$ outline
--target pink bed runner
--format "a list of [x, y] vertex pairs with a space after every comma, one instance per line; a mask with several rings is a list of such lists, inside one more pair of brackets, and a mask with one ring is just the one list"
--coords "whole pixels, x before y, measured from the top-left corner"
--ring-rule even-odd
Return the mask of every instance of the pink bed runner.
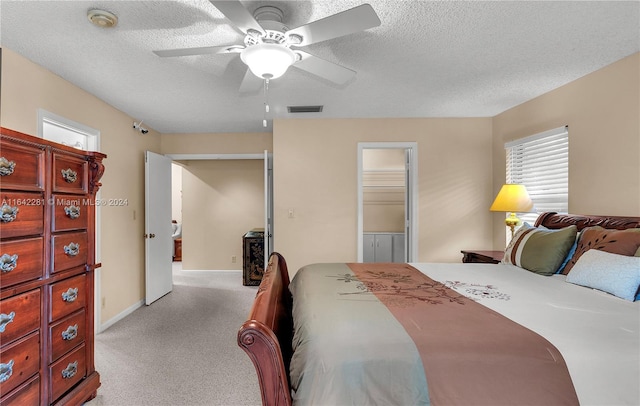
[[408, 264], [374, 263], [349, 263], [349, 267], [357, 277], [390, 311], [403, 326], [416, 345], [421, 358], [428, 384], [431, 405], [496, 405], [497, 400], [504, 405], [579, 405], [575, 390], [564, 360], [559, 351], [543, 337], [498, 313], [475, 302], [431, 279]]

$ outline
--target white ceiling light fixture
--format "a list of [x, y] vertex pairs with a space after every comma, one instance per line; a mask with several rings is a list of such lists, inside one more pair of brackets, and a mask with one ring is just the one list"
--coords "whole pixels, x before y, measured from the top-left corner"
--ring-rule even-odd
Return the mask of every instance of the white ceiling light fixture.
[[259, 43], [247, 47], [241, 53], [241, 60], [248, 66], [252, 73], [258, 77], [265, 79], [275, 79], [283, 75], [287, 70], [296, 60], [296, 54], [289, 48], [281, 44], [269, 43]]
[[87, 17], [91, 23], [102, 28], [109, 28], [113, 27], [117, 25], [118, 19], [116, 15], [107, 11], [98, 9], [92, 9], [87, 12]]
[[277, 78], [285, 73], [291, 65], [319, 77], [342, 86], [347, 84], [357, 72], [332, 62], [312, 55], [298, 48], [355, 33], [379, 26], [381, 22], [371, 5], [365, 4], [307, 23], [291, 30], [283, 23], [284, 13], [279, 7], [268, 5], [261, 6], [251, 12], [239, 0], [209, 0], [233, 25], [245, 34], [244, 45], [236, 44], [162, 50], [152, 51], [160, 57], [170, 57], [198, 55], [239, 53], [242, 60], [249, 68], [250, 75], [245, 74], [241, 88], [245, 91], [258, 90], [253, 75], [265, 80]]

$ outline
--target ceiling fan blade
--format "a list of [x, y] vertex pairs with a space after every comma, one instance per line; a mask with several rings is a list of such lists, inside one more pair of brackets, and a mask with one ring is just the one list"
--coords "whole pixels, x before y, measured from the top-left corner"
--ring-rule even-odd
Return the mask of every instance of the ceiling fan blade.
[[246, 34], [250, 29], [258, 32], [262, 34], [266, 34], [264, 30], [249, 11], [237, 0], [230, 1], [219, 0], [221, 1], [209, 0], [218, 10], [224, 14], [226, 18], [239, 28], [239, 29]]
[[241, 52], [244, 48], [244, 46], [238, 45], [227, 45], [225, 46], [210, 46], [204, 47], [188, 48], [164, 50], [155, 50], [152, 52], [161, 57], [177, 57], [182, 56], [203, 55], [214, 54], [237, 53]]
[[254, 75], [248, 67], [239, 89], [241, 93], [255, 93], [264, 85], [264, 80]]
[[356, 72], [352, 70], [331, 62], [296, 49], [294, 52], [301, 56], [301, 60], [295, 63], [293, 66], [335, 83], [339, 85], [343, 85], [356, 75]]
[[353, 8], [290, 30], [284, 34], [288, 37], [293, 34], [300, 36], [302, 39], [300, 43], [295, 46], [303, 46], [335, 38], [379, 26], [381, 22], [371, 5], [364, 4]]

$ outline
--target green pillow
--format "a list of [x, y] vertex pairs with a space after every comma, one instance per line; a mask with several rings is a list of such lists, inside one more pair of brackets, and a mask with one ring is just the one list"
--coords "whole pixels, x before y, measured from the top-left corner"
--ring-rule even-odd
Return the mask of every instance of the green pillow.
[[503, 263], [512, 264], [538, 274], [547, 275], [552, 275], [559, 269], [576, 239], [577, 233], [577, 227], [573, 225], [557, 230], [534, 228], [525, 222], [515, 235], [509, 244], [505, 252]]

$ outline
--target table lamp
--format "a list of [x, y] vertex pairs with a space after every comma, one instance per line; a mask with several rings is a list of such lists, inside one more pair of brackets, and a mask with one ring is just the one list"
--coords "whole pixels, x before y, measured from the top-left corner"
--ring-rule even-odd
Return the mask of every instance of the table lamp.
[[515, 213], [520, 212], [527, 212], [531, 211], [533, 207], [533, 203], [524, 185], [516, 184], [504, 184], [499, 192], [490, 208], [490, 211], [505, 212], [509, 212], [510, 214], [505, 220], [505, 225], [511, 229], [511, 237], [513, 238], [515, 232], [515, 228], [520, 222], [520, 220]]

